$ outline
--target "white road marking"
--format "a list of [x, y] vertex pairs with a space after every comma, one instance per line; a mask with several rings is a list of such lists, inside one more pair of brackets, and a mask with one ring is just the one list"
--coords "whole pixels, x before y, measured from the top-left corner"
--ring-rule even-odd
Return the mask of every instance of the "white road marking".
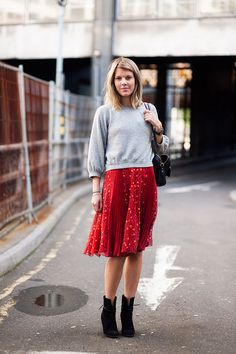
[[11, 352], [11, 354], [95, 354], [97, 353], [87, 352], [79, 352], [63, 351], [30, 351], [26, 352], [20, 351], [16, 351], [18, 352]]
[[16, 302], [11, 297], [5, 304], [0, 307], [0, 325], [4, 319], [4, 318], [8, 317], [8, 312], [10, 308], [14, 306]]
[[141, 297], [145, 299], [146, 303], [152, 310], [156, 310], [157, 308], [170, 292], [174, 290], [177, 286], [181, 284], [184, 279], [183, 277], [168, 278], [166, 273], [170, 270], [187, 270], [184, 268], [173, 266], [175, 260], [180, 248], [179, 246], [171, 245], [166, 245], [157, 248], [154, 269], [153, 278], [141, 278], [139, 283], [138, 290], [141, 296]]
[[[85, 352], [79, 352], [63, 351], [40, 351], [42, 352], [36, 351], [31, 351], [29, 352], [24, 353], [26, 352], [23, 353], [26, 354], [95, 354], [97, 353]], [[21, 352], [17, 352], [17, 354], [21, 354]]]
[[208, 191], [213, 187], [214, 187], [220, 183], [219, 181], [212, 181], [214, 182], [210, 182], [204, 183], [191, 185], [179, 187], [175, 187], [166, 189], [166, 193], [183, 193], [195, 191]]
[[236, 202], [236, 190], [232, 190], [230, 193], [230, 197], [232, 201]]
[[[44, 257], [41, 261], [35, 268], [16, 280], [16, 281], [9, 286], [4, 289], [0, 294], [0, 301], [7, 297], [7, 296], [11, 295], [15, 288], [28, 280], [36, 274], [43, 270], [50, 261], [56, 257], [60, 249], [61, 249], [65, 242], [70, 240], [71, 236], [75, 233], [77, 225], [78, 225], [86, 212], [85, 206], [83, 209], [80, 209], [80, 214], [76, 218], [71, 228], [65, 232], [63, 240], [56, 242], [56, 246], [50, 250], [46, 257]], [[10, 298], [7, 302], [0, 307], [0, 325], [7, 316], [8, 318], [8, 312], [15, 304], [14, 300]]]

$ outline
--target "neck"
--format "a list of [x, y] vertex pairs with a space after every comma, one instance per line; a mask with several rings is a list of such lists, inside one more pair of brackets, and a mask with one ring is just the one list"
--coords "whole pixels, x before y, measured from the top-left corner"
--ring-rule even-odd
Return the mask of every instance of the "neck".
[[131, 103], [130, 97], [121, 97], [121, 102], [123, 106], [127, 107], [131, 107], [132, 106]]

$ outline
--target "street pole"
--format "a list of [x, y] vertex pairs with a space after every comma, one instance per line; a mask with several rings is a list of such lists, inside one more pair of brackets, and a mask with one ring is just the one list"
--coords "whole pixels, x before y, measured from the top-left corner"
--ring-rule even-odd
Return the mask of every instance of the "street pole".
[[65, 7], [67, 3], [67, 0], [57, 0], [59, 7], [59, 14], [58, 21], [59, 35], [58, 50], [58, 54], [56, 62], [56, 87], [58, 87], [62, 88], [63, 86], [63, 35], [64, 21], [64, 17]]

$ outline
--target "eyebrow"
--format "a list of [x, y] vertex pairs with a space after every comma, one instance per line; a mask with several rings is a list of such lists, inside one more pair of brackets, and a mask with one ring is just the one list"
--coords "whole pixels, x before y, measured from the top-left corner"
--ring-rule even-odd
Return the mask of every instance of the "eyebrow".
[[[133, 77], [132, 74], [128, 74], [123, 76], [127, 78], [128, 76], [128, 78], [132, 78]], [[120, 78], [124, 75], [115, 75], [115, 78]]]

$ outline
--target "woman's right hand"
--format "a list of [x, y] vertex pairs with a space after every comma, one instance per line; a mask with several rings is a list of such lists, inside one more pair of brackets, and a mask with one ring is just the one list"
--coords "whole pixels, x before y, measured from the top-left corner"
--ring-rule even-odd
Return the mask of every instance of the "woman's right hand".
[[102, 208], [103, 201], [102, 200], [102, 194], [100, 193], [95, 193], [97, 194], [93, 194], [91, 202], [93, 207], [96, 212], [101, 212]]

